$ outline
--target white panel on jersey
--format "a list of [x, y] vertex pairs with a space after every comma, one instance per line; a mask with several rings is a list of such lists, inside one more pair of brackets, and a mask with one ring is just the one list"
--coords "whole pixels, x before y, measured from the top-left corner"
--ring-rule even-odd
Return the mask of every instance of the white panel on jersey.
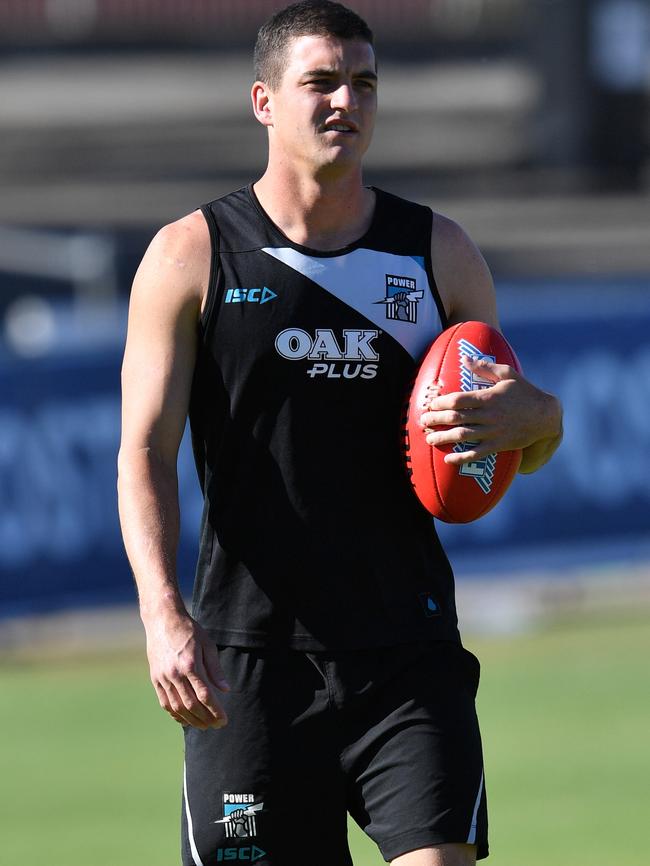
[[264, 252], [297, 271], [364, 316], [393, 337], [417, 362], [431, 341], [441, 332], [441, 322], [425, 269], [414, 257], [398, 255], [366, 249], [358, 249], [340, 256], [322, 257], [309, 256], [290, 248], [263, 248]]

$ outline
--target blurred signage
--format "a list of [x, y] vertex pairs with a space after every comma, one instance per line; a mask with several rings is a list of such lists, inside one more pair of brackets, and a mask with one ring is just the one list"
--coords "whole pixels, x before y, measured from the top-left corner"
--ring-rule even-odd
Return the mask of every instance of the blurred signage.
[[[128, 600], [134, 598], [133, 584], [122, 546], [117, 513], [116, 464], [120, 436], [119, 355], [116, 350], [15, 361], [0, 366], [0, 491], [0, 614], [79, 603]], [[193, 551], [200, 515], [201, 504], [189, 447], [183, 447], [180, 464], [185, 533], [182, 554], [186, 589], [191, 581]]]
[[645, 89], [649, 67], [650, 37], [650, 7], [645, 0], [601, 0], [595, 5], [591, 28], [591, 60], [595, 79], [604, 86], [616, 90], [624, 91]]
[[[451, 558], [465, 553], [503, 557], [530, 549], [565, 550], [585, 542], [596, 552], [604, 543], [631, 544], [648, 537], [650, 500], [650, 306], [640, 286], [557, 284], [536, 289], [529, 285], [504, 287], [502, 302], [504, 330], [515, 347], [529, 379], [560, 396], [565, 404], [565, 441], [551, 463], [532, 476], [519, 476], [503, 501], [486, 517], [469, 526], [439, 526]], [[121, 545], [116, 504], [116, 459], [119, 440], [119, 349], [14, 360], [4, 357], [0, 370], [0, 614], [77, 604], [134, 599], [133, 584]], [[180, 568], [184, 590], [191, 586], [201, 507], [200, 493], [188, 443], [184, 440], [179, 469], [183, 516]]]

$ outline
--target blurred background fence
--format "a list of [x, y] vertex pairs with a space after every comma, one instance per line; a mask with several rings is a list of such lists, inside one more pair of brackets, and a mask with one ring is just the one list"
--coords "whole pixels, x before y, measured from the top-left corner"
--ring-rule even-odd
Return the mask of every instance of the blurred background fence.
[[[260, 23], [284, 4], [270, 0], [156, 0], [4, 0], [0, 9], [0, 22], [3, 26], [3, 42], [16, 46], [33, 46], [105, 44], [163, 44], [178, 47], [185, 39], [192, 48], [199, 44], [231, 47], [239, 39], [239, 44], [248, 47]], [[349, 5], [369, 20], [376, 33], [391, 40], [421, 41], [425, 39], [510, 39], [522, 30], [527, 0], [434, 0], [360, 0]]]
[[[650, 90], [650, 3], [645, 0], [416, 0], [400, 2], [350, 2], [376, 29], [380, 61], [380, 118], [367, 165], [367, 181], [420, 200], [460, 221], [480, 245], [496, 277], [503, 325], [531, 379], [563, 397], [566, 409], [566, 442], [551, 464], [533, 477], [519, 478], [499, 509], [473, 526], [440, 528], [460, 577], [509, 573], [524, 577], [543, 566], [560, 581], [571, 581], [575, 564], [642, 563], [650, 560], [650, 149], [648, 98]], [[265, 140], [248, 107], [251, 44], [260, 21], [284, 3], [193, 0], [0, 0], [0, 617], [135, 598], [120, 541], [115, 502], [115, 461], [119, 436], [119, 371], [129, 286], [147, 242], [159, 226], [258, 176], [264, 168]], [[180, 571], [187, 590], [193, 571], [200, 502], [189, 451], [184, 445], [180, 470], [184, 513]]]

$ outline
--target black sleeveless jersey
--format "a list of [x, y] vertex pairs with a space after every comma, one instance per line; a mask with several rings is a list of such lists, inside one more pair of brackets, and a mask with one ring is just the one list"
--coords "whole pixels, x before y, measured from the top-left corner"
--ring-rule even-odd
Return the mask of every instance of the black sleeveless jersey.
[[458, 640], [452, 573], [429, 516], [412, 493], [400, 450], [400, 426], [405, 396], [421, 356], [446, 323], [431, 269], [431, 210], [378, 190], [371, 227], [359, 241], [335, 252], [316, 251], [291, 242], [262, 210], [251, 185], [202, 207], [213, 240], [209, 294], [200, 323], [199, 345], [190, 406], [190, 420], [195, 458], [205, 500], [192, 614], [220, 644], [247, 646], [282, 645], [304, 650], [361, 648], [424, 639]]

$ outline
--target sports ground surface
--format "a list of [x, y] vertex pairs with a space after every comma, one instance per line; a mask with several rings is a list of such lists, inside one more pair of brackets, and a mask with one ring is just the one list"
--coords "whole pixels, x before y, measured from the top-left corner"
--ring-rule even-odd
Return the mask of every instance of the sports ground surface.
[[[525, 635], [465, 641], [484, 663], [479, 703], [486, 752], [486, 767], [491, 815], [491, 858], [495, 866], [547, 866], [552, 863], [576, 866], [641, 866], [647, 862], [650, 694], [650, 627], [646, 610], [618, 616], [615, 621], [601, 613]], [[158, 710], [148, 677], [143, 654], [128, 651], [84, 658], [0, 659], [0, 713], [4, 735], [0, 746], [2, 863], [20, 866], [178, 866], [177, 823], [180, 800], [181, 737], [175, 725]], [[358, 829], [350, 828], [355, 866], [379, 866], [383, 861]]]

